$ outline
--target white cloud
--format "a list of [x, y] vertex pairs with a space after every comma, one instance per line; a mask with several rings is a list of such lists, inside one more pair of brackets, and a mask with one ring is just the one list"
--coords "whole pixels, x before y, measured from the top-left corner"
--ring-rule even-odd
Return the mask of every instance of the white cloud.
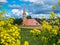
[[[40, 18], [41, 19], [42, 18], [46, 18], [47, 20], [50, 16], [50, 14], [31, 14], [32, 18]], [[34, 15], [34, 16], [33, 17], [33, 15]]]
[[[22, 16], [23, 14], [23, 10], [16, 9], [12, 9], [11, 13], [12, 11], [12, 15], [13, 14], [17, 16]], [[28, 11], [27, 13], [26, 11], [26, 15], [29, 15]]]
[[21, 8], [20, 5], [12, 4], [14, 5], [8, 5], [9, 8], [17, 9]]
[[9, 14], [4, 15], [7, 17], [11, 17], [11, 15]]
[[27, 2], [27, 1], [35, 3], [44, 4], [44, 0], [21, 0], [19, 1], [23, 1]]
[[21, 11], [18, 9], [12, 9], [12, 14], [19, 16], [20, 15], [22, 11]]
[[59, 0], [19, 0], [22, 1], [28, 2], [26, 1], [32, 2], [38, 4], [46, 4], [44, 3], [48, 4], [46, 3], [53, 4], [57, 4], [55, 3]]
[[6, 0], [0, 0], [0, 3], [6, 3], [8, 1]]
[[60, 17], [60, 14], [57, 14], [58, 17]]

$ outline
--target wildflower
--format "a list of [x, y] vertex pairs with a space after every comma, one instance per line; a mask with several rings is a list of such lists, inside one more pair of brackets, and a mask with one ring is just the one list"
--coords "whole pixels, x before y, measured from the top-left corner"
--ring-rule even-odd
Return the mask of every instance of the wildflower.
[[30, 33], [37, 34], [35, 35], [41, 34], [41, 31], [37, 29], [32, 29], [34, 30], [30, 30]]
[[44, 25], [43, 23], [42, 28], [46, 29], [46, 27], [47, 27], [45, 23]]
[[4, 39], [6, 39], [6, 36], [4, 36]]
[[1, 43], [4, 43], [6, 41], [3, 39], [1, 39]]
[[11, 24], [8, 24], [9, 27], [11, 27]]
[[25, 40], [24, 45], [29, 45], [29, 43], [30, 42], [26, 41]]
[[52, 26], [51, 25], [47, 25], [47, 27], [46, 27], [49, 32], [52, 28]]
[[34, 30], [37, 35], [42, 33], [41, 32], [41, 31], [37, 29], [34, 29]]
[[46, 37], [44, 36], [43, 35], [41, 40], [43, 41], [46, 41]]
[[55, 18], [55, 14], [52, 10], [50, 13], [51, 14], [50, 17], [51, 19]]
[[21, 40], [17, 39], [16, 45], [20, 45], [20, 41]]
[[53, 45], [56, 45], [54, 42]]
[[34, 33], [34, 31], [32, 30], [30, 30], [30, 33]]
[[54, 29], [58, 30], [60, 28], [58, 26], [54, 26]]
[[60, 0], [58, 0], [58, 4], [60, 5]]
[[0, 21], [0, 26], [3, 26], [5, 22], [4, 21]]
[[5, 45], [10, 45], [7, 43], [5, 43]]
[[58, 31], [54, 29], [53, 28], [52, 33], [55, 35], [59, 34], [58, 33]]
[[59, 38], [57, 43], [60, 43], [60, 39]]
[[55, 15], [55, 14], [52, 10], [50, 13], [52, 16]]
[[54, 5], [51, 7], [54, 9], [57, 7]]

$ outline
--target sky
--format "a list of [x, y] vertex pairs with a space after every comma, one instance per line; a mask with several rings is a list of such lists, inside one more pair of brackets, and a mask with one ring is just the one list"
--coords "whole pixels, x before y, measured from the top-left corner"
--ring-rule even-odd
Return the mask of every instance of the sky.
[[[56, 15], [60, 17], [60, 4], [59, 6], [57, 2], [59, 1], [57, 0], [0, 0], [0, 5], [2, 5], [2, 9], [1, 7], [0, 11], [4, 9], [6, 10], [6, 14], [5, 15], [6, 17], [10, 17], [21, 18], [22, 17], [23, 9], [26, 8], [26, 15], [29, 15], [33, 17], [34, 18], [41, 18], [43, 15], [45, 18], [49, 18], [51, 10], [52, 12], [53, 10], [56, 14]], [[54, 5], [56, 5], [56, 9], [52, 9], [53, 4]]]

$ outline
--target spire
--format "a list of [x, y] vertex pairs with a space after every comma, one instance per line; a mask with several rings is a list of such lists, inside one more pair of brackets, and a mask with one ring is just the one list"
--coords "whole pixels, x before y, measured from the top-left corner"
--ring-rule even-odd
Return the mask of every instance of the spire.
[[24, 6], [23, 15], [26, 15], [26, 8]]

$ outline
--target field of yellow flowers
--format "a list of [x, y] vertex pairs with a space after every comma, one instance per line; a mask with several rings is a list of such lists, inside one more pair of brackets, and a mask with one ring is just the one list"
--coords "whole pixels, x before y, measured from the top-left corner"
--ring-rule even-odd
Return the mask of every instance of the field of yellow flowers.
[[10, 18], [6, 20], [2, 19], [1, 21], [0, 19], [0, 45], [60, 45], [60, 18], [54, 18], [56, 17], [52, 15], [54, 15], [54, 12], [51, 12], [51, 19], [49, 21], [45, 20], [44, 20], [41, 22], [42, 26], [42, 28], [40, 29], [35, 29], [37, 28], [33, 29], [25, 29], [23, 28], [19, 29], [17, 25], [13, 25], [13, 23], [14, 19], [10, 19]]
[[[24, 44], [27, 45], [60, 45], [60, 19], [56, 18], [58, 19], [52, 19], [48, 22], [45, 20], [44, 20], [40, 23], [42, 23], [42, 29], [35, 29], [37, 28], [33, 29], [28, 29], [24, 28], [24, 30], [22, 27], [21, 32], [21, 45], [25, 45]], [[27, 44], [25, 44], [25, 43], [26, 43]]]
[[[0, 19], [0, 45], [60, 45], [60, 18], [56, 17], [58, 18], [55, 18], [55, 14], [52, 10], [52, 12], [50, 12], [51, 16], [51, 19], [47, 21], [46, 19], [45, 21], [45, 19], [41, 21], [42, 26], [41, 24], [42, 28], [40, 29], [35, 29], [37, 28], [33, 29], [26, 29], [22, 28], [20, 29], [19, 30], [18, 25], [13, 25], [14, 18], [10, 18], [6, 20], [4, 20], [4, 17], [0, 17], [1, 21]], [[3, 14], [3, 13], [2, 12], [2, 14]]]
[[14, 25], [12, 25], [12, 21], [14, 20], [10, 19], [7, 19], [9, 20], [0, 20], [0, 45], [20, 45], [20, 37], [21, 39], [20, 34], [20, 29], [18, 29], [18, 27]]

